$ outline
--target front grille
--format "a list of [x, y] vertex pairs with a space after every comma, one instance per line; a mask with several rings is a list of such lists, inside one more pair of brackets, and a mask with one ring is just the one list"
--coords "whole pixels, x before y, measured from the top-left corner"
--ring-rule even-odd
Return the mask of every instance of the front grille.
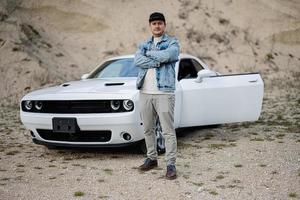
[[[74, 113], [72, 114], [78, 113], [76, 114], [84, 113], [82, 114], [91, 113], [102, 113], [123, 112], [129, 112], [133, 110], [133, 108], [129, 110], [127, 110], [122, 106], [121, 105], [119, 109], [115, 110], [114, 111], [111, 107], [111, 100], [70, 100], [66, 101], [62, 100], [52, 100], [50, 101], [31, 101], [32, 103], [32, 109], [30, 110], [26, 109], [25, 104], [26, 101], [22, 101], [21, 107], [24, 112], [35, 112], [44, 113], [69, 114]], [[35, 106], [37, 102], [42, 103], [42, 107], [39, 111]], [[123, 105], [123, 100], [117, 100], [115, 101], [120, 101], [120, 104]]]
[[111, 131], [77, 131], [79, 132], [73, 134], [69, 133], [55, 132], [55, 133], [51, 130], [41, 129], [37, 129], [37, 131], [40, 136], [41, 137], [46, 140], [54, 141], [58, 141], [77, 142], [106, 142], [110, 141], [111, 137]]

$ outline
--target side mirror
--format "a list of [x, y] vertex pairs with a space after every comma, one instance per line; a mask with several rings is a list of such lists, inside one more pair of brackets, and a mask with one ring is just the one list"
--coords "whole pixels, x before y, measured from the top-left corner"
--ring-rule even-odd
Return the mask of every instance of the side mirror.
[[206, 69], [202, 69], [204, 70], [200, 70], [197, 74], [197, 79], [194, 81], [199, 83], [202, 82], [204, 77], [205, 78], [212, 76], [216, 76], [217, 74], [216, 72]]
[[90, 74], [86, 73], [88, 74], [84, 74], [81, 76], [81, 80], [83, 80], [87, 79]]

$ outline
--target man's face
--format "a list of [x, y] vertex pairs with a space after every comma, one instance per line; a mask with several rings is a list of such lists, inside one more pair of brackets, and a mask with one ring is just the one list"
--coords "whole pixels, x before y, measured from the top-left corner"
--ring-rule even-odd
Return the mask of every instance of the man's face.
[[149, 25], [152, 33], [154, 37], [161, 37], [159, 36], [163, 35], [164, 31], [165, 31], [166, 25], [164, 22], [165, 21], [158, 20], [157, 20], [150, 22]]

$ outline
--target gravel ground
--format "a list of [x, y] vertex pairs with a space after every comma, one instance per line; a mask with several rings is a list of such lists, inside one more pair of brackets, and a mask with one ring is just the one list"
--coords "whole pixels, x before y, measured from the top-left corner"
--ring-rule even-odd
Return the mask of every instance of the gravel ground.
[[0, 199], [6, 200], [23, 199], [132, 199], [240, 199], [261, 199], [265, 200], [284, 199], [300, 199], [300, 111], [300, 100], [297, 92], [292, 93], [278, 92], [278, 96], [272, 93], [265, 94], [263, 111], [259, 121], [252, 123], [242, 123], [222, 125], [217, 127], [191, 128], [178, 132], [178, 160], [177, 164], [178, 178], [173, 181], [165, 180], [165, 164], [163, 154], [159, 158], [159, 168], [145, 173], [138, 172], [137, 168], [144, 159], [144, 155], [140, 154], [134, 147], [123, 149], [60, 149], [50, 150], [45, 147], [33, 144], [29, 135], [20, 122], [18, 107], [1, 107], [0, 130]]

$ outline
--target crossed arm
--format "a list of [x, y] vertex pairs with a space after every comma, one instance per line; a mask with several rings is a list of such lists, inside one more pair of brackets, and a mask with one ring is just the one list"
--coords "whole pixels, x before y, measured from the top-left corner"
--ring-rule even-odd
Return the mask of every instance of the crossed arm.
[[155, 68], [160, 66], [160, 63], [157, 61], [153, 59], [146, 56], [146, 51], [142, 45], [138, 48], [138, 49], [136, 53], [135, 52], [134, 64], [139, 67], [145, 69], [151, 68]]
[[173, 39], [170, 44], [168, 48], [164, 50], [152, 51], [147, 51], [144, 46], [146, 45], [141, 45], [135, 55], [134, 64], [139, 67], [144, 69], [160, 67], [160, 64], [163, 63], [175, 62], [178, 60], [179, 52], [179, 45], [177, 39]]

